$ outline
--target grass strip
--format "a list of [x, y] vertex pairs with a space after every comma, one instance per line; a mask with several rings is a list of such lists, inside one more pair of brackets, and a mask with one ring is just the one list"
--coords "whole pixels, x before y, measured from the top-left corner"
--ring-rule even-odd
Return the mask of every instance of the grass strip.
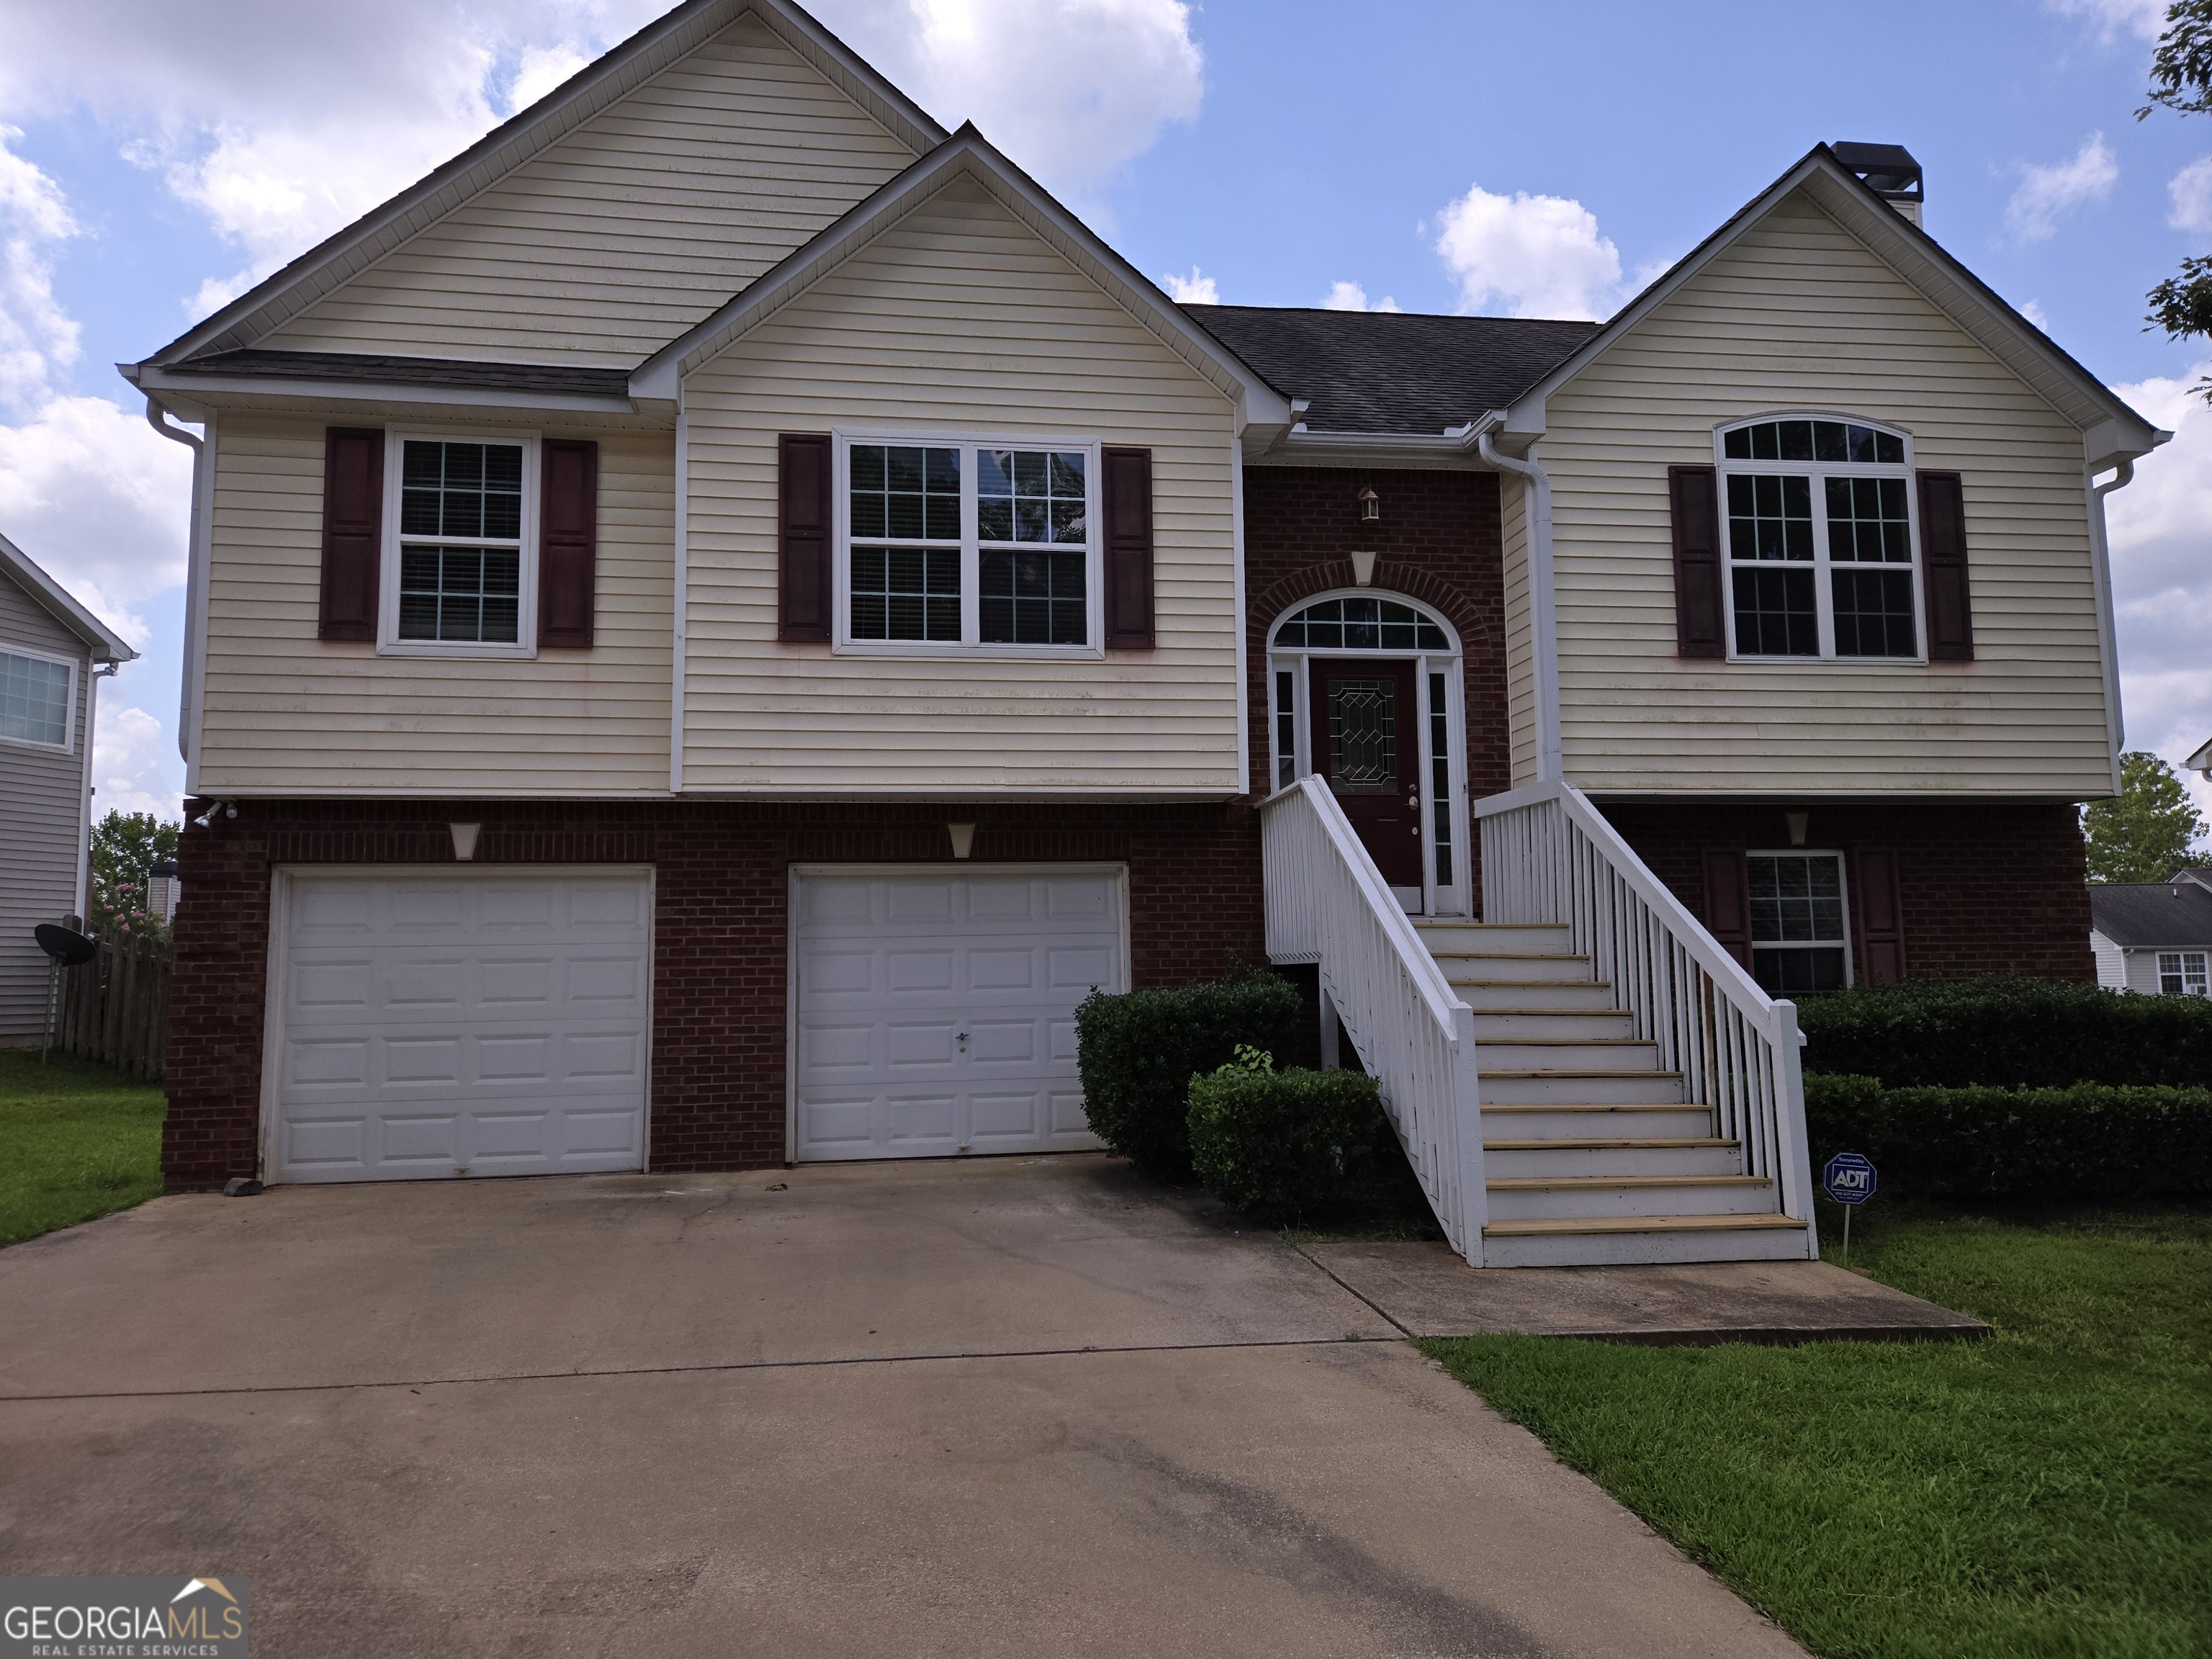
[[165, 1104], [161, 1085], [130, 1080], [105, 1066], [57, 1055], [43, 1066], [36, 1051], [0, 1050], [0, 1245], [9, 1244], [144, 1201], [161, 1192], [159, 1155]]
[[1433, 1357], [1819, 1653], [1841, 1659], [2174, 1659], [2212, 1654], [2212, 1217], [2182, 1212], [1993, 1218], [1921, 1208], [1862, 1216], [1852, 1256], [1885, 1282], [1990, 1322], [1997, 1333], [1984, 1342], [1641, 1348], [1533, 1336], [1425, 1341]]

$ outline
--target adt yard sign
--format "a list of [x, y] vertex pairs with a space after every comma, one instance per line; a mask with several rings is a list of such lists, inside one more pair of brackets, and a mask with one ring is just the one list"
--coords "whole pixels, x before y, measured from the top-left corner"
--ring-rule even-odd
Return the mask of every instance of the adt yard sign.
[[1872, 1197], [1876, 1190], [1877, 1178], [1875, 1168], [1865, 1156], [1853, 1152], [1841, 1152], [1834, 1156], [1824, 1165], [1822, 1179], [1824, 1191], [1832, 1200], [1848, 1206], [1856, 1206]]

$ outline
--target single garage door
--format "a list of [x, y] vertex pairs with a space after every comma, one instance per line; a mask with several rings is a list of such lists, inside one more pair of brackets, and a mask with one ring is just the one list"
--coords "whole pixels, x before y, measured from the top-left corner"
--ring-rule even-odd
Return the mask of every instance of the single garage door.
[[643, 1165], [652, 899], [647, 872], [597, 868], [569, 872], [288, 872], [281, 878], [276, 1112], [271, 1165], [282, 1181], [355, 1181], [637, 1170]]
[[1118, 866], [951, 873], [939, 866], [913, 871], [799, 871], [794, 896], [796, 981], [793, 1098], [796, 1158], [814, 1160], [1086, 1150], [1098, 1146], [1085, 1116], [1076, 1066], [1073, 1010], [1092, 988], [1126, 988], [1125, 891]]

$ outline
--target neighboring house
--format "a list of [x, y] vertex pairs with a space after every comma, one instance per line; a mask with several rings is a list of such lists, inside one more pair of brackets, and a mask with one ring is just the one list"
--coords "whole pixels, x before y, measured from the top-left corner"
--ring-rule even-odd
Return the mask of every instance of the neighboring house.
[[47, 1015], [50, 963], [33, 939], [35, 927], [85, 913], [96, 680], [137, 654], [11, 543], [0, 536], [0, 817], [7, 823], [6, 857], [0, 860], [0, 1048], [36, 1044], [43, 1039]]
[[2185, 769], [2197, 770], [2209, 781], [2212, 781], [2212, 738], [2209, 740], [2191, 754], [2185, 763]]
[[166, 860], [155, 861], [150, 867], [147, 908], [166, 926], [173, 922], [180, 895], [177, 861]]
[[2091, 943], [2096, 961], [2099, 983], [2110, 989], [2169, 995], [2212, 996], [2212, 872], [2185, 868], [2163, 884], [2092, 884], [2088, 889], [2093, 920]]
[[969, 128], [949, 135], [787, 0], [690, 0], [428, 178], [125, 373], [166, 418], [206, 423], [197, 475], [183, 746], [207, 824], [185, 832], [166, 1167], [171, 1183], [754, 1167], [799, 1160], [1086, 1147], [1071, 1015], [1085, 991], [1211, 977], [1263, 950], [1308, 972], [1372, 1069], [1451, 1236], [1480, 1261], [1805, 1254], [1808, 1198], [1787, 995], [1905, 973], [2093, 975], [2075, 803], [2112, 792], [2119, 726], [2100, 497], [2161, 434], [1919, 230], [1919, 168], [1895, 147], [1816, 147], [1609, 324], [1176, 306]]

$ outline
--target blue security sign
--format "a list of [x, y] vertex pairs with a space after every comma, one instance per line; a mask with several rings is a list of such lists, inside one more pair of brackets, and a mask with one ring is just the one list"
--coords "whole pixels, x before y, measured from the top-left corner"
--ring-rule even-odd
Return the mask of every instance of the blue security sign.
[[1836, 1154], [1823, 1166], [1822, 1188], [1830, 1199], [1842, 1205], [1856, 1206], [1871, 1198], [1876, 1191], [1877, 1177], [1875, 1165], [1864, 1155], [1849, 1152]]

